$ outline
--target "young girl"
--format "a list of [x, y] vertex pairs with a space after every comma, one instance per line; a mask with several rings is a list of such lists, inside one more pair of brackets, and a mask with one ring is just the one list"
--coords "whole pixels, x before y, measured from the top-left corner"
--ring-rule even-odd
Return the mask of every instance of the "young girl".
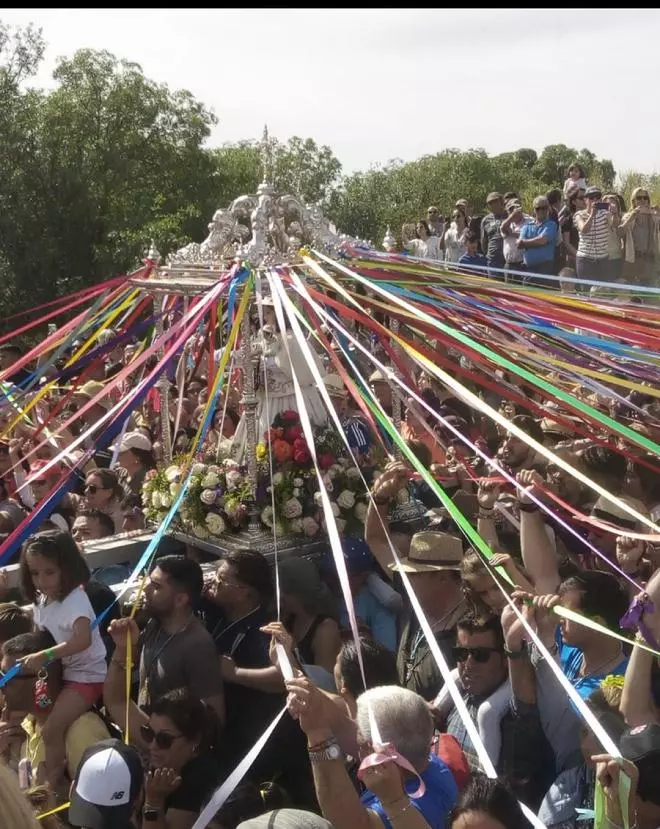
[[[25, 598], [32, 602], [35, 624], [49, 632], [57, 643], [55, 647], [29, 655], [21, 660], [23, 671], [38, 673], [52, 660], [61, 659], [63, 671], [63, 687], [55, 702], [42, 731], [44, 743], [46, 777], [52, 790], [57, 791], [62, 778], [65, 761], [65, 738], [68, 728], [100, 699], [106, 674], [106, 650], [97, 628], [92, 627], [95, 613], [83, 586], [89, 579], [89, 569], [70, 533], [54, 530], [35, 534], [25, 543], [20, 556], [20, 582]], [[35, 703], [45, 705], [49, 702], [42, 698]]]

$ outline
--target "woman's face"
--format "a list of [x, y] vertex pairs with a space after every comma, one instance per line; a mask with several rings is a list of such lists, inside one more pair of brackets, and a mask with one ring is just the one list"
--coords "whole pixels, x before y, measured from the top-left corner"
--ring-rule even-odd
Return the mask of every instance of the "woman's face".
[[477, 597], [491, 610], [497, 612], [503, 610], [507, 601], [489, 574], [482, 574], [470, 576], [466, 581], [471, 593]]
[[581, 172], [579, 168], [575, 166], [573, 166], [569, 171], [569, 176], [573, 181], [577, 181], [578, 179], [582, 177]]
[[113, 494], [112, 490], [104, 487], [99, 476], [92, 474], [86, 479], [85, 494], [85, 500], [89, 508], [96, 509], [102, 509], [112, 498]]
[[148, 729], [142, 729], [142, 735], [149, 748], [150, 764], [152, 768], [171, 768], [179, 772], [183, 767], [194, 755], [197, 747], [195, 743], [183, 736], [169, 717], [152, 714], [149, 721]]
[[421, 223], [416, 224], [416, 232], [419, 238], [422, 239], [426, 239], [428, 234], [427, 234], [425, 226]]

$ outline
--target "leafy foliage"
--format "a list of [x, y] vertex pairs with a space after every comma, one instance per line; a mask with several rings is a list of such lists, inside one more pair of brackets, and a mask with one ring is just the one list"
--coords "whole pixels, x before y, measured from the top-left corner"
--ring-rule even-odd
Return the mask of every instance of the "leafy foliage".
[[[175, 90], [146, 78], [138, 64], [118, 59], [108, 52], [85, 49], [59, 62], [53, 76], [58, 84], [51, 93], [24, 87], [42, 62], [45, 46], [41, 31], [31, 26], [14, 30], [0, 22], [0, 276], [4, 282], [0, 308], [6, 315], [25, 306], [28, 295], [31, 306], [137, 266], [152, 237], [162, 254], [206, 235], [206, 225], [215, 210], [241, 194], [255, 192], [261, 177], [258, 141], [243, 141], [211, 149], [204, 146], [217, 117], [187, 91]], [[321, 206], [343, 231], [380, 243], [388, 224], [394, 230], [424, 214], [431, 203], [448, 213], [457, 198], [467, 198], [474, 214], [482, 213], [489, 190], [516, 191], [528, 206], [535, 195], [563, 184], [568, 166], [575, 160], [585, 168], [589, 180], [610, 189], [616, 176], [611, 161], [562, 144], [547, 146], [539, 153], [529, 147], [491, 156], [482, 149], [450, 149], [406, 163], [396, 159], [368, 170], [341, 177], [341, 164], [329, 147], [295, 135], [285, 143], [275, 142], [273, 154], [275, 183], [282, 192], [291, 192]], [[636, 183], [648, 186], [656, 201], [660, 193], [660, 177], [630, 172], [621, 177], [620, 190], [627, 199]]]

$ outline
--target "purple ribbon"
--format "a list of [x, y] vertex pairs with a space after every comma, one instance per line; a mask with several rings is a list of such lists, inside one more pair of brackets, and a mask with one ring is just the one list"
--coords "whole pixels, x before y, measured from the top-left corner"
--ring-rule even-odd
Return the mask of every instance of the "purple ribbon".
[[631, 630], [637, 628], [649, 646], [656, 651], [660, 649], [652, 633], [644, 621], [644, 617], [645, 613], [652, 613], [655, 607], [650, 597], [647, 593], [643, 592], [635, 596], [628, 610], [620, 620], [620, 624], [621, 628]]

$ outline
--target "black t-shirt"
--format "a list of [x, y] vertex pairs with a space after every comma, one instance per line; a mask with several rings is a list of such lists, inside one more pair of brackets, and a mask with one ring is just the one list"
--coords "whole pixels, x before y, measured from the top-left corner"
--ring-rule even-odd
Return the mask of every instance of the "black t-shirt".
[[177, 789], [165, 799], [165, 810], [174, 809], [198, 814], [222, 781], [223, 774], [220, 766], [212, 754], [205, 753], [190, 760], [181, 771], [181, 783]]
[[[272, 620], [274, 616], [260, 606], [242, 619], [229, 624], [219, 608], [211, 602], [205, 601], [201, 610], [207, 629], [212, 635], [218, 653], [232, 657], [239, 668], [261, 669], [270, 667], [269, 649], [270, 637], [259, 629]], [[228, 750], [233, 754], [245, 753], [270, 723], [277, 712], [283, 707], [285, 694], [269, 693], [235, 683], [225, 682], [224, 689], [226, 715], [223, 742], [223, 754]]]

